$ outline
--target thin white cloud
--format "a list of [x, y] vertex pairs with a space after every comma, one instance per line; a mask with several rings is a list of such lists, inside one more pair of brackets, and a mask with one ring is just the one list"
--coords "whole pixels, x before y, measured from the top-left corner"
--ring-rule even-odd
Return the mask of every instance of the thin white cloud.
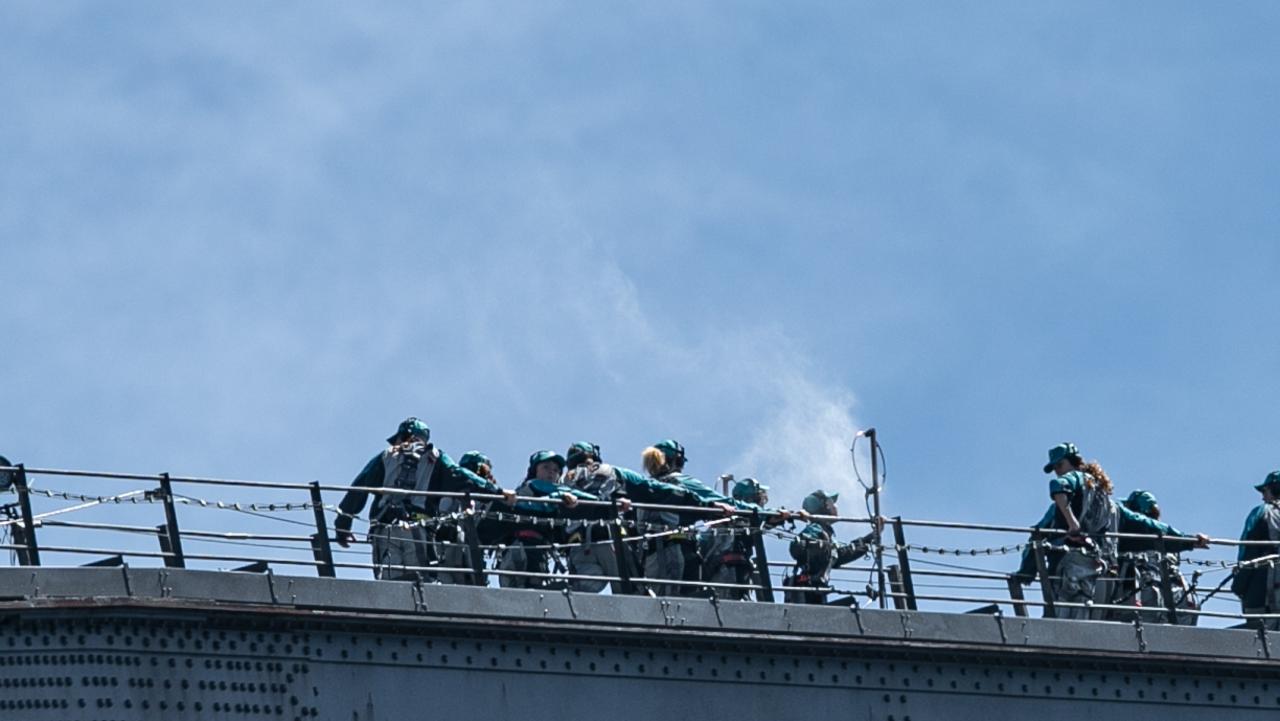
[[[764, 389], [776, 404], [759, 419], [746, 447], [733, 465], [740, 476], [753, 475], [771, 487], [771, 497], [795, 508], [807, 493], [820, 489], [840, 492], [842, 500], [842, 514], [862, 515], [863, 490], [856, 482], [849, 449], [858, 427], [852, 411], [853, 397], [847, 389], [822, 385], [799, 369], [797, 364], [779, 360]], [[869, 483], [866, 460], [862, 457], [860, 466]]]

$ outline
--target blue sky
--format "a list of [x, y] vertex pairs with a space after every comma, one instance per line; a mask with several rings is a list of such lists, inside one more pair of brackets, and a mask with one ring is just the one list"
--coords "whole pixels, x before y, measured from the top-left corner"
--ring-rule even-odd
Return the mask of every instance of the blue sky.
[[28, 3], [0, 7], [0, 260], [3, 264], [0, 453], [33, 465], [347, 483], [404, 415], [423, 416], [446, 451], [487, 450], [502, 481], [514, 486], [530, 451], [592, 438], [613, 462], [637, 467], [643, 446], [670, 435], [686, 443], [695, 476], [759, 474], [791, 506], [814, 486], [854, 489], [846, 450], [854, 427], [878, 426], [891, 464], [885, 509], [904, 516], [1029, 524], [1046, 506], [1045, 449], [1067, 438], [1107, 466], [1121, 491], [1154, 490], [1175, 526], [1233, 538], [1257, 495], [1250, 486], [1280, 464], [1276, 445], [1280, 139], [1280, 10], [1270, 3], [1053, 4], [691, 3], [217, 4], [211, 5]]

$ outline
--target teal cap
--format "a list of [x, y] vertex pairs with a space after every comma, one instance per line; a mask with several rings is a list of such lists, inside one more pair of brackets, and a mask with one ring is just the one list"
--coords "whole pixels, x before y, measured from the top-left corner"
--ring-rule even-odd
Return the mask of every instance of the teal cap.
[[1151, 492], [1143, 490], [1135, 490], [1124, 500], [1124, 505], [1135, 511], [1149, 516], [1151, 512], [1158, 504], [1156, 497]]
[[828, 501], [834, 503], [838, 501], [839, 493], [830, 493], [820, 490], [818, 490], [806, 496], [802, 503], [803, 510], [809, 513], [816, 514], [822, 514], [826, 507]]
[[1268, 487], [1277, 488], [1275, 487], [1280, 487], [1280, 469], [1269, 473], [1265, 478], [1262, 483], [1255, 485], [1255, 489], [1260, 491]]
[[677, 441], [670, 439], [664, 439], [655, 444], [654, 447], [661, 451], [669, 460], [677, 458], [687, 463], [688, 460], [683, 446]]
[[575, 442], [569, 448], [566, 454], [566, 458], [568, 465], [575, 467], [590, 458], [601, 460], [600, 449], [599, 445], [589, 442]]
[[420, 438], [425, 442], [429, 442], [430, 436], [430, 429], [426, 424], [415, 417], [409, 417], [400, 423], [395, 434], [386, 439], [389, 444], [393, 444], [403, 439], [407, 436], [415, 436]]
[[489, 458], [482, 453], [474, 450], [465, 453], [461, 456], [458, 462], [459, 466], [473, 473], [478, 473], [479, 465], [487, 465], [492, 467], [492, 463]]
[[759, 497], [760, 493], [769, 491], [769, 487], [762, 484], [757, 480], [753, 478], [745, 478], [736, 482], [732, 490], [732, 497], [737, 500], [749, 502], [754, 502]]
[[565, 458], [556, 452], [549, 450], [540, 450], [531, 455], [529, 460], [529, 464], [526, 475], [526, 480], [532, 479], [537, 465], [544, 462], [549, 461], [554, 461], [563, 472], [566, 464]]
[[1049, 462], [1045, 465], [1043, 469], [1045, 473], [1050, 473], [1058, 462], [1072, 456], [1080, 456], [1078, 449], [1073, 443], [1065, 442], [1055, 446], [1048, 451]]

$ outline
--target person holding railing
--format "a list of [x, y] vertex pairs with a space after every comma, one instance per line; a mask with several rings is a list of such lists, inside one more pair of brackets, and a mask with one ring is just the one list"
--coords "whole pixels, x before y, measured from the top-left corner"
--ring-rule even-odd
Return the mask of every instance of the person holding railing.
[[[629, 515], [631, 501], [667, 505], [684, 505], [690, 502], [691, 494], [683, 489], [643, 476], [631, 470], [602, 462], [599, 445], [589, 442], [576, 442], [570, 446], [566, 454], [567, 470], [564, 483], [603, 500], [617, 500], [618, 514]], [[603, 519], [614, 520], [614, 510], [607, 508], [596, 508], [582, 514], [584, 520], [571, 522], [568, 528], [569, 566], [571, 575], [619, 576], [618, 559], [607, 529], [591, 521]], [[572, 590], [591, 593], [602, 591], [606, 581], [580, 579], [569, 582]], [[622, 543], [623, 557], [630, 564], [638, 557], [634, 543]], [[611, 587], [614, 594], [622, 592], [620, 582], [612, 582]]]
[[[1241, 600], [1243, 612], [1247, 614], [1280, 613], [1280, 576], [1277, 572], [1275, 558], [1267, 559], [1280, 553], [1280, 469], [1268, 474], [1260, 484], [1254, 486], [1261, 494], [1263, 502], [1252, 510], [1246, 520], [1241, 536], [1241, 541], [1273, 541], [1277, 545], [1241, 545], [1238, 550], [1238, 565], [1230, 588]], [[1280, 631], [1280, 619], [1253, 620], [1248, 625]]]
[[[751, 518], [738, 516], [728, 524], [706, 531], [698, 538], [702, 563], [702, 577], [705, 581], [722, 584], [749, 585], [752, 581], [754, 568], [752, 562], [758, 530], [752, 528]], [[768, 505], [768, 487], [753, 478], [745, 478], [735, 482], [731, 492], [734, 500], [763, 508]], [[749, 598], [749, 589], [743, 588], [714, 587], [714, 594], [728, 600], [743, 600]]]
[[[637, 522], [642, 533], [652, 536], [645, 546], [644, 572], [645, 578], [691, 581], [700, 580], [701, 566], [695, 531], [688, 528], [708, 516], [673, 511], [644, 509], [637, 512]], [[684, 448], [678, 441], [667, 439], [646, 448], [642, 455], [644, 468], [651, 478], [685, 492], [685, 505], [717, 508], [730, 515], [735, 509], [761, 511], [760, 507], [721, 495], [697, 479], [683, 472], [687, 461]], [[697, 595], [699, 591], [696, 585], [674, 584], [653, 584], [649, 590], [658, 595]]]
[[[1121, 532], [1182, 537], [1180, 533], [1168, 525], [1115, 503], [1111, 497], [1113, 485], [1107, 473], [1096, 461], [1086, 463], [1074, 443], [1065, 442], [1050, 449], [1044, 473], [1055, 473], [1049, 484], [1050, 497], [1053, 502], [1035, 528], [1066, 530], [1067, 534], [1050, 537], [1051, 551], [1046, 561], [1050, 587], [1055, 601], [1074, 604], [1109, 603], [1115, 597], [1117, 554], [1118, 548], [1115, 534]], [[1014, 578], [1028, 584], [1036, 572], [1033, 544], [1040, 542], [1038, 534], [1034, 534], [1023, 554], [1022, 564]], [[1085, 619], [1106, 616], [1106, 612], [1073, 606], [1058, 606], [1055, 615], [1060, 618]]]
[[[596, 500], [596, 495], [561, 484], [560, 480], [566, 464], [564, 456], [549, 450], [540, 450], [531, 455], [524, 482], [516, 490], [517, 501], [514, 508], [518, 520], [506, 525], [504, 537], [506, 548], [500, 552], [497, 566], [498, 570], [542, 574], [538, 576], [503, 574], [498, 577], [500, 586], [510, 588], [546, 588], [549, 582], [550, 560], [554, 559], [558, 567], [559, 561], [550, 547], [562, 540], [564, 536], [556, 521], [572, 512], [579, 499]], [[531, 500], [545, 497], [547, 501]]]
[[[463, 526], [450, 516], [464, 510], [465, 500], [454, 497], [443, 497], [438, 500], [436, 511], [437, 524], [434, 535], [434, 550], [439, 569], [466, 569], [456, 571], [438, 570], [435, 575], [440, 584], [464, 584], [469, 582], [472, 573], [471, 554], [465, 538]], [[483, 453], [473, 450], [463, 454], [458, 460], [458, 466], [495, 485], [499, 485], [492, 471], [492, 461]], [[478, 510], [488, 508], [490, 503], [477, 504]]]
[[[1144, 490], [1134, 490], [1117, 508], [1119, 515], [1118, 531], [1123, 535], [1144, 534], [1144, 538], [1122, 537], [1118, 539], [1118, 589], [1112, 604], [1134, 603], [1145, 609], [1142, 613], [1143, 621], [1163, 623], [1168, 621], [1161, 583], [1161, 564], [1166, 564], [1175, 606], [1194, 609], [1196, 605], [1192, 590], [1179, 570], [1180, 552], [1208, 547], [1209, 537], [1202, 533], [1189, 536], [1160, 521], [1161, 509], [1154, 494]], [[1178, 614], [1178, 625], [1196, 625], [1198, 618], [1195, 614]], [[1111, 617], [1121, 620], [1130, 620], [1129, 616], [1112, 613]]]
[[[335, 524], [336, 541], [345, 548], [356, 538], [351, 529], [353, 520], [363, 509], [370, 494], [366, 489], [395, 489], [413, 491], [500, 493], [513, 500], [515, 494], [503, 490], [495, 483], [460, 467], [447, 455], [430, 443], [430, 428], [416, 417], [410, 417], [399, 424], [395, 433], [387, 439], [388, 447], [370, 460], [357, 476], [339, 505], [339, 514]], [[411, 580], [423, 577], [430, 562], [430, 533], [424, 524], [435, 515], [439, 505], [430, 498], [417, 495], [378, 493], [374, 498], [370, 511], [370, 539], [375, 578], [386, 580]]]
[[[1110, 496], [1112, 489], [1110, 478], [1094, 463], [1093, 474], [1086, 472], [1082, 456], [1073, 443], [1063, 442], [1048, 451], [1049, 460], [1043, 470], [1054, 475], [1048, 486], [1052, 504], [1035, 528], [1066, 530], [1067, 535], [1049, 537], [1055, 552], [1046, 558], [1047, 570], [1055, 580], [1041, 579], [1041, 583], [1050, 583], [1055, 600], [1068, 603], [1105, 602], [1110, 599], [1110, 589], [1097, 582], [1109, 570], [1107, 560], [1115, 557], [1115, 539], [1105, 533], [1118, 531], [1118, 514]], [[1033, 534], [1032, 540], [1024, 551], [1021, 568], [1014, 576], [1026, 584], [1035, 576], [1034, 544], [1039, 542], [1038, 534]], [[1090, 612], [1084, 608], [1058, 607], [1055, 615], [1065, 618], [1089, 618]]]
[[879, 537], [883, 522], [880, 518], [874, 519], [871, 532], [851, 543], [837, 542], [833, 518], [838, 516], [838, 493], [816, 490], [804, 498], [802, 505], [803, 512], [819, 518], [813, 518], [790, 544], [789, 551], [796, 563], [794, 570], [782, 582], [791, 588], [785, 594], [786, 603], [825, 604], [829, 592], [821, 589], [829, 587], [831, 570], [852, 562], [865, 556]]

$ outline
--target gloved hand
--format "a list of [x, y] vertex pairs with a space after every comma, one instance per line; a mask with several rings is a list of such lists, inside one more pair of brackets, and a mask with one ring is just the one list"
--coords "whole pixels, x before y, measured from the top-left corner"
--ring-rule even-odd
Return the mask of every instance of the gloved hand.
[[1090, 548], [1093, 544], [1092, 539], [1077, 530], [1077, 531], [1069, 533], [1065, 536], [1065, 543], [1069, 546]]
[[351, 531], [352, 517], [345, 515], [340, 515], [335, 522], [335, 540], [341, 547], [346, 548], [356, 539], [355, 534]]

